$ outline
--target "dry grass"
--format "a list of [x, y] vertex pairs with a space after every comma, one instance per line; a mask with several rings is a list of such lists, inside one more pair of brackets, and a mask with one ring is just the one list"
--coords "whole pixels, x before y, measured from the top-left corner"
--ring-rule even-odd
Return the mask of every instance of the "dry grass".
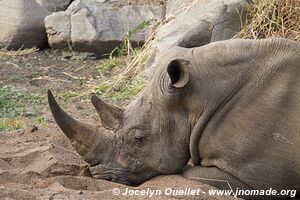
[[123, 0], [127, 3], [125, 4], [132, 5], [156, 5], [165, 4], [165, 1], [167, 0]]
[[[142, 75], [147, 61], [153, 50], [153, 45], [160, 39], [156, 36], [159, 29], [164, 25], [170, 22], [182, 13], [186, 11], [200, 1], [204, 0], [197, 0], [192, 3], [185, 6], [166, 16], [164, 20], [158, 22], [142, 48], [138, 49], [133, 49], [129, 41], [130, 40], [125, 41], [125, 48], [126, 56], [122, 56], [117, 58], [110, 56], [110, 58], [99, 66], [100, 72], [110, 71], [110, 77], [103, 76], [100, 84], [93, 88], [93, 92], [94, 92], [109, 100], [114, 101], [122, 101], [126, 100], [125, 104], [129, 102], [133, 98], [142, 90], [146, 84], [146, 78]], [[147, 2], [144, 0], [127, 0], [133, 2]], [[149, 0], [148, 2], [159, 2], [159, 0]], [[114, 70], [110, 70], [112, 67]]]
[[26, 125], [25, 119], [23, 118], [19, 118], [5, 119], [1, 119], [0, 117], [0, 131], [8, 131], [20, 129], [25, 127]]
[[151, 53], [153, 45], [157, 42], [160, 38], [157, 37], [157, 33], [160, 29], [161, 27], [175, 19], [178, 16], [197, 4], [204, 0], [196, 0], [191, 3], [187, 3], [186, 6], [183, 7], [168, 15], [160, 22], [155, 26], [155, 28], [148, 38], [147, 40], [141, 49], [135, 54], [133, 54], [134, 56], [129, 57], [128, 61], [126, 62], [128, 63], [122, 72], [119, 77], [119, 79], [135, 77], [139, 72], [142, 72], [147, 61]]
[[170, 22], [179, 15], [193, 6], [199, 1], [203, 1], [202, 0], [198, 0], [198, 1], [193, 2], [193, 4], [188, 4], [188, 5], [184, 7], [179, 9], [173, 13], [165, 17], [165, 19], [158, 23], [155, 27], [145, 43], [142, 48], [137, 51], [133, 50], [130, 45], [130, 43], [129, 43], [127, 52], [126, 63], [126, 67], [122, 69], [122, 70], [119, 74], [118, 78], [116, 80], [115, 84], [118, 84], [118, 82], [123, 80], [124, 79], [130, 79], [134, 77], [138, 74], [143, 71], [147, 61], [152, 52], [153, 46], [159, 39], [157, 36], [158, 29], [159, 31], [161, 27], [162, 26]]
[[1, 55], [10, 56], [21, 56], [30, 54], [38, 51], [39, 49], [35, 47], [27, 49], [12, 50], [8, 50], [4, 48], [2, 49], [0, 49], [0, 57]]
[[300, 0], [254, 0], [254, 5], [250, 6], [248, 15], [247, 20], [243, 27], [242, 31], [236, 36], [240, 38], [256, 39], [273, 37], [277, 37], [288, 38], [293, 40], [300, 41]]

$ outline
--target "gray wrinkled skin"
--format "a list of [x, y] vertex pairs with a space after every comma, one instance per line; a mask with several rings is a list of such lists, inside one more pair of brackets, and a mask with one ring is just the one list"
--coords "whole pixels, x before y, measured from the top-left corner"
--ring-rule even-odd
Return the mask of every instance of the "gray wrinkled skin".
[[[268, 39], [264, 40], [235, 40], [216, 42], [201, 47], [191, 48], [176, 47], [172, 49], [163, 56], [151, 81], [137, 99], [129, 104], [125, 110], [106, 104], [94, 95], [92, 101], [102, 121], [104, 128], [82, 124], [75, 120], [59, 109], [50, 91], [49, 104], [55, 119], [61, 128], [71, 140], [75, 148], [91, 166], [90, 171], [93, 177], [131, 185], [137, 185], [158, 174], [174, 174], [182, 171], [190, 158], [195, 166], [186, 169], [183, 173], [185, 177], [201, 181], [222, 189], [228, 189], [228, 185], [221, 182], [207, 181], [207, 179], [218, 179], [228, 181], [233, 188], [248, 189], [287, 189], [300, 191], [300, 50], [300, 43], [282, 39]], [[249, 197], [245, 196], [246, 199], [285, 199], [283, 196], [264, 197], [258, 196]], [[89, 136], [83, 137], [88, 132], [92, 132]]]

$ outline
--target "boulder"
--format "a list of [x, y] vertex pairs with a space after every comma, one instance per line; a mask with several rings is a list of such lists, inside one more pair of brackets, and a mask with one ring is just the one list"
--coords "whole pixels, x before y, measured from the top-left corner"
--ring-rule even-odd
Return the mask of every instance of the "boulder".
[[[168, 0], [166, 4], [166, 14], [168, 15], [172, 14], [176, 14], [176, 12], [180, 12], [180, 10], [194, 2], [196, 1], [194, 0]], [[204, 1], [206, 0], [202, 0], [202, 2]]]
[[0, 0], [0, 30], [1, 28], [0, 37], [0, 45], [9, 49], [30, 48], [34, 46], [40, 48], [46, 46], [46, 37], [45, 30], [43, 22], [44, 17], [51, 13], [44, 8], [39, 5], [35, 0], [17, 0], [13, 1], [9, 0]]
[[53, 12], [63, 11], [66, 10], [72, 1], [73, 0], [36, 0], [37, 3], [43, 7], [45, 7], [48, 11]]
[[5, 47], [9, 49], [31, 48], [34, 46], [40, 48], [44, 48], [47, 44], [47, 37], [44, 25], [44, 18], [52, 12], [56, 10], [62, 10], [66, 8], [70, 2], [70, 0], [53, 0], [49, 1], [43, 0], [1, 0], [0, 3], [0, 47]]
[[71, 14], [68, 12], [58, 12], [56, 13], [46, 17], [45, 20], [45, 25], [48, 38], [48, 42], [51, 48], [57, 49], [61, 49], [71, 44]]
[[164, 51], [175, 45], [190, 48], [207, 44], [207, 43], [216, 41], [229, 39], [236, 35], [236, 34], [240, 29], [241, 21], [245, 20], [247, 7], [249, 4], [247, 0], [188, 0], [184, 1], [178, 0], [169, 0], [167, 4], [167, 13], [166, 17], [169, 21], [157, 30], [157, 41], [152, 48], [151, 56], [146, 65], [147, 69], [145, 73], [148, 77], [151, 77], [155, 69], [157, 59], [162, 55]]
[[[71, 46], [73, 50], [84, 52], [94, 52], [102, 55], [110, 52], [121, 43], [129, 31], [133, 30], [144, 22], [158, 20], [162, 19], [164, 15], [164, 6], [132, 6], [116, 7], [112, 4], [99, 1], [75, 0], [65, 12], [58, 12], [46, 17], [45, 20], [45, 25], [48, 37], [48, 41], [50, 46], [55, 49]], [[134, 45], [141, 44], [147, 39], [151, 29], [151, 25], [144, 28], [144, 29], [133, 34], [130, 38], [131, 41]]]

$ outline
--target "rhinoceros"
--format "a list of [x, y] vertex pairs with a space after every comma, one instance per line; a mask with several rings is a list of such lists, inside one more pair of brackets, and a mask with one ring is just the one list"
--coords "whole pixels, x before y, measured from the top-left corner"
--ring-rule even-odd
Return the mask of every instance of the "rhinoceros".
[[[86, 124], [73, 118], [61, 109], [49, 90], [48, 99], [51, 111], [58, 125], [70, 140], [75, 149], [89, 165], [89, 169], [93, 177], [130, 185], [137, 185], [157, 175], [166, 174], [182, 173], [184, 177], [199, 180], [221, 189], [228, 188], [224, 181], [228, 182], [232, 188], [261, 190], [274, 189], [279, 191], [284, 189], [300, 191], [300, 43], [286, 39], [236, 40], [221, 41], [194, 48], [174, 47], [163, 55], [151, 80], [140, 95], [124, 109], [106, 103], [94, 95], [90, 99], [100, 117], [102, 125]], [[252, 196], [245, 199], [263, 199], [263, 196]], [[279, 195], [268, 198], [275, 199], [285, 199]], [[191, 158], [193, 166], [185, 167]]]

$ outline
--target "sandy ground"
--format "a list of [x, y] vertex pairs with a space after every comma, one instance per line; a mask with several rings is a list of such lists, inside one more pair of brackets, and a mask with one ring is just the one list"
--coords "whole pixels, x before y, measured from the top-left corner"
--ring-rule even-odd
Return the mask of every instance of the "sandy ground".
[[[232, 197], [224, 197], [210, 196], [203, 193], [208, 191], [210, 187], [204, 184], [183, 178], [179, 175], [162, 176], [154, 178], [137, 187], [132, 188], [122, 185], [102, 180], [98, 180], [87, 176], [84, 169], [88, 166], [73, 149], [69, 141], [57, 127], [54, 123], [46, 126], [28, 128], [24, 130], [2, 133], [0, 135], [0, 199], [83, 199], [204, 199], [236, 199]], [[132, 196], [128, 195], [113, 195], [112, 190], [117, 187], [123, 194], [127, 188], [137, 190], [146, 190], [149, 188], [162, 191], [163, 194], [166, 188], [171, 188], [177, 190], [188, 188], [199, 189], [202, 191], [199, 195], [176, 195], [170, 196], [166, 195], [159, 195], [152, 198], [148, 196], [136, 195]]]

